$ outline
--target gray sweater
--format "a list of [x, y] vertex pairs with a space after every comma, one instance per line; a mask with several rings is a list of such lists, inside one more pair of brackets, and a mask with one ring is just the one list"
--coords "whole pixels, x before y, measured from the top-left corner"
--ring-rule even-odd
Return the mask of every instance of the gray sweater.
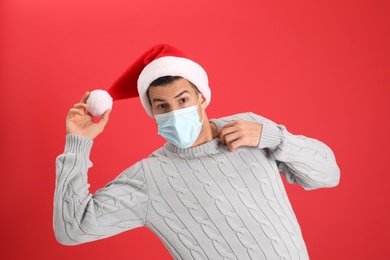
[[240, 119], [256, 122], [264, 125], [259, 147], [240, 147], [233, 153], [217, 139], [193, 148], [181, 149], [167, 143], [149, 157], [128, 168], [114, 180], [94, 194], [90, 194], [88, 189], [87, 172], [91, 164], [89, 156], [93, 141], [77, 135], [67, 135], [64, 153], [56, 159], [56, 185], [54, 201], [54, 229], [57, 240], [64, 245], [73, 245], [100, 239], [142, 226], [146, 226], [160, 238], [175, 259], [294, 259], [309, 259], [299, 225], [286, 193], [280, 174], [285, 174], [288, 183], [297, 183], [306, 189], [311, 189], [336, 186], [339, 181], [339, 170], [332, 152], [326, 145], [316, 140], [301, 136], [292, 135], [283, 127], [251, 112], [223, 118], [211, 120], [220, 129], [227, 123]]

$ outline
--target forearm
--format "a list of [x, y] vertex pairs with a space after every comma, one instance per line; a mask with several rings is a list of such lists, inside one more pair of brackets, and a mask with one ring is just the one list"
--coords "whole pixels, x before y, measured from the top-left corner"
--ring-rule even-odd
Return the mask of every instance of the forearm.
[[252, 113], [248, 113], [249, 117], [256, 122], [263, 125], [259, 146], [260, 149], [267, 149], [271, 157], [277, 162], [280, 172], [286, 175], [286, 180], [290, 183], [297, 183], [307, 190], [326, 187], [334, 187], [339, 183], [340, 171], [338, 167], [332, 150], [326, 145], [318, 140], [299, 135], [294, 135], [288, 132], [285, 127], [262, 117]]
[[57, 158], [56, 165], [56, 187], [54, 197], [54, 231], [58, 242], [65, 245], [74, 245], [92, 241], [103, 238], [122, 231], [114, 227], [107, 227], [98, 221], [97, 213], [95, 209], [98, 202], [89, 191], [88, 177], [87, 173], [92, 164], [89, 159], [89, 156], [93, 141], [90, 139], [76, 135], [67, 135], [65, 149], [64, 153]]
[[280, 130], [281, 139], [279, 144], [275, 149], [270, 149], [270, 156], [274, 158], [278, 163], [279, 170], [285, 174], [286, 178], [289, 183], [298, 183], [307, 190], [328, 187], [334, 187], [339, 183], [340, 171], [332, 151], [328, 146], [318, 140], [299, 135], [292, 135], [282, 126], [277, 126]]
[[320, 141], [302, 136], [294, 135], [290, 134], [283, 125], [278, 125], [270, 120], [250, 112], [236, 115], [224, 118], [212, 120], [220, 131], [225, 125], [238, 120], [244, 120], [263, 125], [259, 133], [260, 139], [258, 144], [258, 148], [268, 150], [269, 156], [277, 162], [280, 172], [285, 174], [286, 178], [289, 183], [298, 183], [306, 189], [311, 189], [336, 186], [339, 182], [340, 172], [333, 153], [331, 149]]
[[90, 208], [91, 195], [89, 193], [87, 179], [87, 174], [88, 168], [92, 165], [89, 160], [89, 154], [93, 143], [92, 140], [75, 135], [67, 135], [66, 140], [65, 152], [56, 159], [56, 187], [54, 197], [54, 229], [57, 240], [63, 244], [71, 245], [81, 243], [80, 239], [84, 232], [82, 229], [83, 216], [84, 212], [88, 212], [88, 208]]
[[63, 244], [70, 245], [78, 244], [108, 237], [130, 229], [144, 225], [146, 216], [146, 210], [148, 197], [146, 181], [143, 173], [142, 163], [138, 163], [129, 168], [121, 174], [113, 181], [98, 191], [93, 195], [89, 193], [89, 185], [87, 179], [87, 174], [88, 168], [92, 165], [89, 160], [89, 155], [92, 144], [91, 140], [80, 136], [72, 135], [68, 135], [64, 153], [57, 158], [57, 178], [54, 202], [54, 228], [56, 237], [59, 242]]

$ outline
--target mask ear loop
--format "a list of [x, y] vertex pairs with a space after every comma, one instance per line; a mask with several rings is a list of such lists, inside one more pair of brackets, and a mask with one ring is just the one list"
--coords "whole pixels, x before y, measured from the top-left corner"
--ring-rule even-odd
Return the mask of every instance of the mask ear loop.
[[[202, 119], [201, 124], [203, 124], [204, 120], [204, 109], [202, 109]], [[198, 102], [197, 106], [199, 109], [200, 102], [200, 98], [198, 95]]]

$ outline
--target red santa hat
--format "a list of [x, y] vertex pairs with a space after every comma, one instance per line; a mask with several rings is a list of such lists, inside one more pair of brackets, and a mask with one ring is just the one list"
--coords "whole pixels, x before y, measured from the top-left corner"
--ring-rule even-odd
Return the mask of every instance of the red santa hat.
[[159, 44], [154, 46], [141, 55], [112, 85], [108, 90], [109, 93], [114, 100], [126, 99], [139, 96], [142, 104], [149, 116], [153, 117], [152, 111], [147, 94], [147, 90], [152, 82], [157, 79], [164, 76], [180, 76], [186, 79], [195, 85], [206, 99], [207, 106], [210, 102], [211, 98], [211, 92], [208, 83], [208, 78], [204, 69], [197, 63], [193, 61], [184, 53], [175, 47], [165, 44]]

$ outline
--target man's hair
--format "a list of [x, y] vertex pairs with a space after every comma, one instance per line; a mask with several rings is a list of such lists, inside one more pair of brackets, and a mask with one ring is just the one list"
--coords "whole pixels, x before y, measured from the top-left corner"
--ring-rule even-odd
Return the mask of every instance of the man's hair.
[[164, 76], [156, 79], [151, 83], [149, 87], [158, 86], [162, 86], [170, 84], [175, 81], [182, 78], [181, 76]]
[[[151, 83], [146, 93], [149, 99], [149, 104], [150, 102], [149, 91], [150, 87], [165, 86], [170, 84], [177, 80], [184, 78], [180, 76], [164, 76], [158, 78]], [[196, 86], [191, 82], [187, 80], [194, 89], [195, 90], [195, 94], [197, 94], [200, 92]]]

